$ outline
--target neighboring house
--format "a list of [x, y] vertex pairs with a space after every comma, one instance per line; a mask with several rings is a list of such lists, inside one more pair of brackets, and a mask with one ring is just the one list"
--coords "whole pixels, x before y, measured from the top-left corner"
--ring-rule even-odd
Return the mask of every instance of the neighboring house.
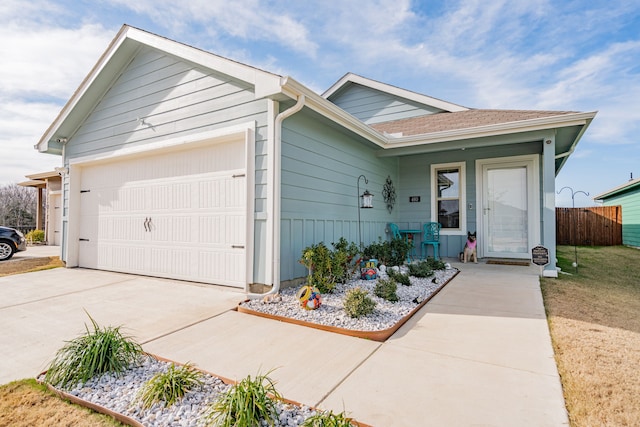
[[[64, 167], [63, 202], [63, 258], [69, 267], [79, 266], [234, 286], [247, 290], [299, 279], [307, 274], [299, 261], [304, 247], [319, 242], [358, 241], [358, 185], [374, 194], [374, 208], [360, 211], [363, 244], [389, 237], [387, 224], [394, 221], [402, 228], [416, 228], [429, 221], [447, 220], [441, 236], [441, 254], [446, 257], [458, 256], [468, 231], [478, 231], [479, 257], [530, 258], [531, 247], [542, 244], [548, 247], [552, 261], [555, 257], [555, 177], [594, 117], [595, 112], [483, 110], [471, 109], [348, 73], [321, 96], [293, 79], [273, 74], [125, 25], [36, 146], [40, 151], [61, 155]], [[396, 203], [389, 212], [382, 193], [388, 179], [396, 194]], [[556, 275], [555, 265], [548, 265], [547, 275]]]
[[61, 177], [59, 173], [54, 171], [39, 173], [25, 176], [29, 180], [17, 184], [18, 185], [35, 188], [37, 192], [36, 228], [45, 232], [45, 239], [47, 244], [52, 245], [60, 245], [62, 236], [61, 230], [62, 222], [62, 200]]
[[619, 186], [594, 197], [594, 200], [599, 200], [603, 202], [605, 206], [611, 206], [620, 205], [622, 208], [622, 236], [623, 244], [626, 245], [640, 248], [640, 179], [632, 179], [625, 184]]

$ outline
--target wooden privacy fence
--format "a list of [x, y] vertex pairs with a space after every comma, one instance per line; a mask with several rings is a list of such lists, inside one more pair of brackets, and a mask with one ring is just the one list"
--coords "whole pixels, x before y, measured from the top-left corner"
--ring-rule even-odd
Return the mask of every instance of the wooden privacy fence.
[[622, 206], [603, 206], [601, 207], [575, 208], [556, 208], [556, 241], [558, 245], [612, 246], [617, 245], [622, 245]]

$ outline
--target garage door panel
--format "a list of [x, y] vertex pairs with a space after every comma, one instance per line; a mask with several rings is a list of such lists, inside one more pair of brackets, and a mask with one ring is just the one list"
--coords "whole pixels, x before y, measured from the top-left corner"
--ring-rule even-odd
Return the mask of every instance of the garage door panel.
[[130, 215], [126, 216], [114, 216], [106, 217], [104, 216], [98, 217], [98, 240], [104, 242], [108, 241], [115, 242], [143, 242], [146, 240], [144, 223], [146, 218], [140, 215]]
[[244, 206], [246, 202], [246, 197], [245, 193], [246, 185], [246, 179], [239, 177], [225, 180], [223, 184], [225, 186], [223, 194], [225, 195], [224, 204], [225, 208], [239, 208]]
[[187, 280], [193, 280], [198, 277], [192, 267], [191, 248], [151, 248], [151, 259], [150, 272], [161, 275], [165, 277], [177, 278]]
[[143, 274], [145, 270], [144, 265], [145, 254], [143, 248], [135, 246], [112, 244], [98, 244], [99, 259], [98, 269], [108, 269], [116, 271]]
[[243, 245], [245, 241], [245, 237], [246, 233], [244, 225], [245, 221], [244, 215], [233, 215], [229, 214], [224, 217], [225, 224], [224, 228], [225, 236], [225, 242], [231, 245]]
[[176, 152], [140, 157], [106, 165], [87, 166], [82, 169], [82, 187], [91, 191], [81, 196], [80, 234], [87, 236], [89, 241], [81, 242], [79, 266], [244, 287], [246, 282], [246, 186], [245, 169], [237, 167], [244, 164], [244, 140]]
[[100, 192], [102, 196], [100, 200], [100, 208], [101, 212], [139, 212], [145, 210], [145, 188], [138, 186], [125, 186], [123, 187], [107, 189]]
[[214, 181], [208, 180], [200, 180], [198, 183], [198, 202], [197, 206], [202, 209], [207, 209], [220, 208], [222, 204], [220, 185], [221, 184], [219, 180]]
[[227, 283], [231, 285], [244, 286], [244, 274], [246, 267], [244, 264], [244, 256], [243, 251], [239, 250], [235, 253], [227, 251], [221, 251], [208, 250], [200, 252], [199, 257], [200, 275], [204, 275], [208, 277], [213, 277], [217, 281], [221, 283]]

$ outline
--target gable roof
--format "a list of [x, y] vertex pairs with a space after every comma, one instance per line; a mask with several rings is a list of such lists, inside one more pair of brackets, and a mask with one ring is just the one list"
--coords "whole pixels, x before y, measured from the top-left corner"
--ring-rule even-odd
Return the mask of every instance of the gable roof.
[[339, 80], [323, 93], [322, 97], [329, 100], [353, 84], [364, 86], [416, 102], [431, 107], [450, 112], [468, 110], [468, 108], [452, 103], [404, 89], [374, 80], [363, 77], [353, 73], [347, 73]]
[[626, 183], [609, 190], [594, 197], [593, 200], [603, 200], [615, 196], [619, 195], [622, 193], [636, 189], [640, 189], [640, 178], [630, 180]]
[[268, 96], [280, 92], [280, 82], [281, 76], [207, 52], [125, 24], [121, 28], [108, 47], [65, 105], [35, 147], [40, 151], [60, 154], [67, 138], [75, 132], [80, 124], [110, 87], [124, 66], [129, 63], [142, 46], [152, 47], [185, 60], [222, 73], [255, 86], [256, 97]]

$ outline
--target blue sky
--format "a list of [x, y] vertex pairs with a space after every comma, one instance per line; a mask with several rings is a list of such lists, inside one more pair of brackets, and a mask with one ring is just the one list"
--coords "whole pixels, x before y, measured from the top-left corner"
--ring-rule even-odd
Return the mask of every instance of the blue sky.
[[[557, 189], [568, 186], [593, 196], [626, 182], [632, 172], [635, 179], [640, 176], [640, 2], [633, 0], [554, 1], [550, 0], [462, 0], [458, 1], [354, 0], [261, 1], [255, 0], [67, 0], [4, 0], [0, 6], [0, 109], [0, 185], [24, 180], [24, 175], [49, 170], [59, 165], [59, 157], [37, 153], [33, 147], [124, 23], [282, 75], [289, 75], [321, 94], [347, 71], [472, 108], [487, 108], [598, 111], [598, 115], [556, 179]], [[557, 198], [557, 206], [571, 206], [571, 193], [565, 189]], [[593, 205], [591, 198], [577, 193], [576, 206]]]

